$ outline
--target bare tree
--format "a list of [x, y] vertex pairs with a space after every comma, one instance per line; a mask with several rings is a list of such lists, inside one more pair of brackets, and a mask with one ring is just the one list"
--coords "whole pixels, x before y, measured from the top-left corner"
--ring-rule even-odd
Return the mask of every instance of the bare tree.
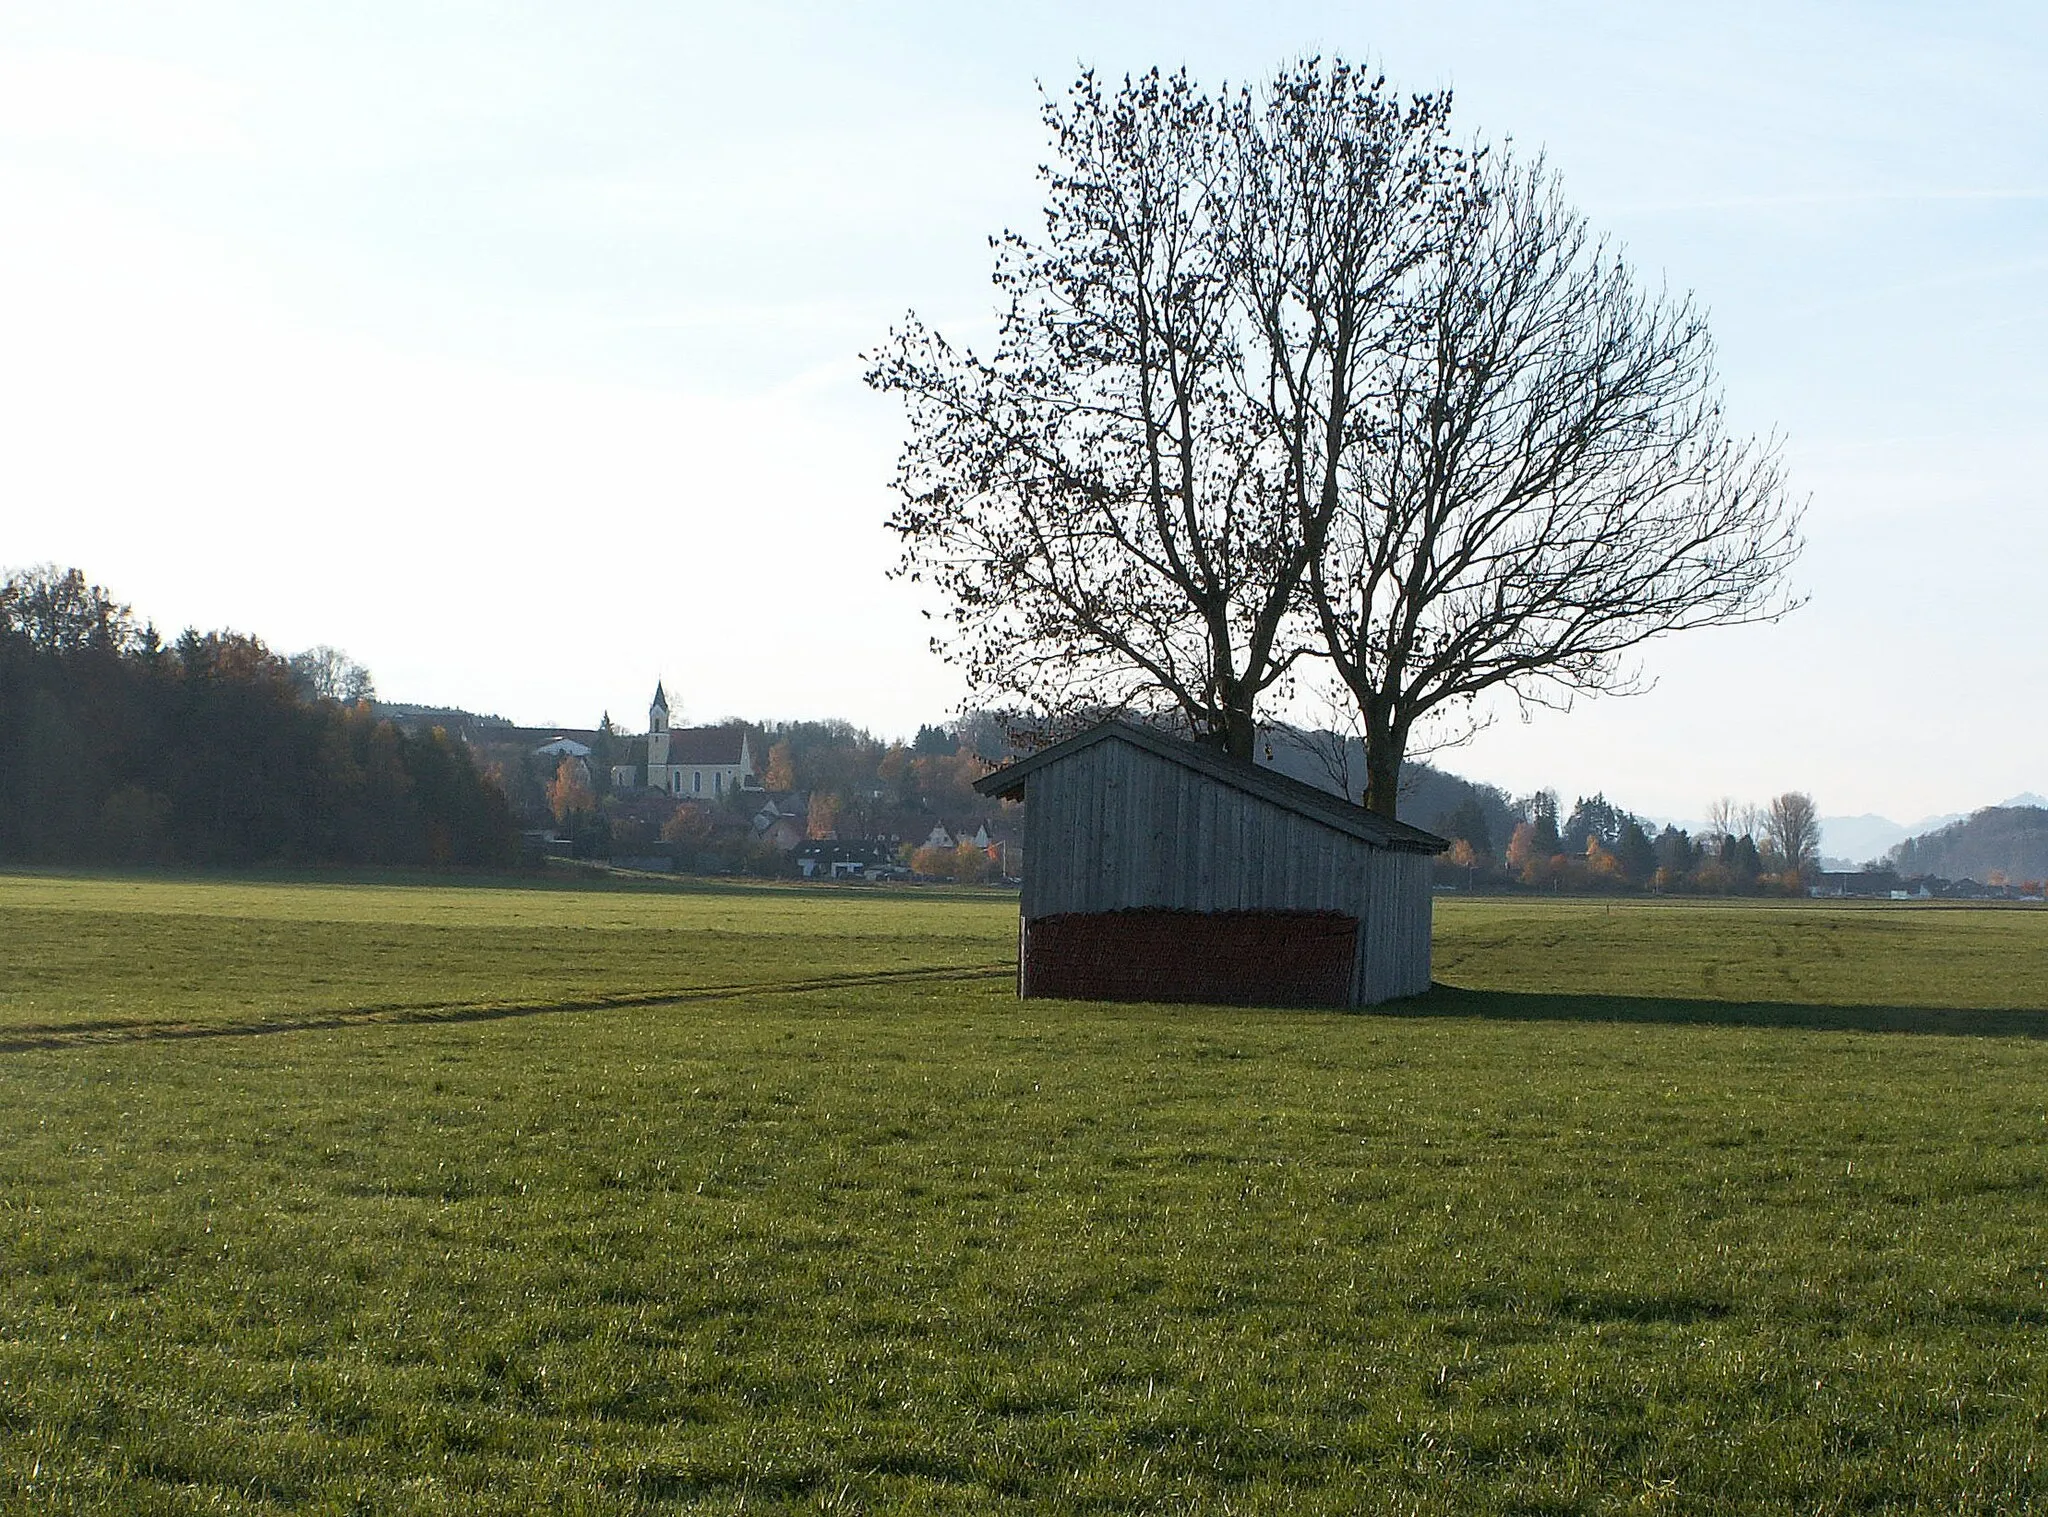
[[1738, 804], [1732, 797], [1723, 795], [1710, 802], [1707, 812], [1707, 829], [1714, 848], [1718, 851], [1721, 839], [1738, 835], [1737, 820], [1741, 810]]
[[1044, 112], [1053, 146], [1044, 237], [999, 239], [996, 281], [1008, 300], [991, 358], [957, 350], [913, 317], [871, 361], [870, 384], [905, 397], [911, 433], [897, 473], [900, 574], [936, 585], [951, 602], [936, 648], [963, 666], [977, 693], [999, 692], [1043, 713], [1167, 710], [1209, 743], [1252, 757], [1261, 702], [1286, 689], [1305, 659], [1325, 660], [1364, 740], [1366, 804], [1391, 815], [1420, 725], [1440, 739], [1493, 690], [1542, 705], [1641, 686], [1627, 655], [1650, 638], [1683, 628], [1771, 619], [1788, 609], [1781, 578], [1801, 545], [1773, 446], [1730, 438], [1722, 425], [1708, 331], [1692, 303], [1640, 292], [1625, 266], [1564, 204], [1543, 164], [1452, 149], [1443, 96], [1407, 102], [1342, 63], [1307, 60], [1257, 89], [1206, 96], [1183, 75], [1150, 75], [1106, 92], [1090, 74]]
[[1361, 381], [1382, 338], [1390, 292], [1426, 240], [1432, 219], [1420, 213], [1443, 180], [1445, 100], [1400, 102], [1377, 79], [1311, 60], [1285, 71], [1263, 90], [1204, 95], [1184, 74], [1143, 76], [1106, 91], [1090, 73], [1043, 112], [1052, 140], [1043, 238], [999, 238], [996, 282], [1008, 301], [992, 358], [957, 350], [913, 317], [872, 360], [869, 384], [905, 397], [912, 433], [897, 474], [900, 574], [937, 584], [952, 602], [937, 649], [963, 666], [977, 692], [1016, 696], [1045, 713], [1167, 708], [1211, 744], [1252, 757], [1259, 702], [1314, 645], [1299, 588], [1340, 493], [1341, 457], [1361, 439]]
[[1815, 802], [1809, 794], [1790, 791], [1771, 800], [1763, 825], [1767, 839], [1781, 858], [1788, 873], [1803, 875], [1817, 857], [1820, 841], [1820, 826]]
[[1768, 808], [1758, 806], [1752, 802], [1745, 802], [1736, 809], [1733, 829], [1735, 836], [1756, 839], [1763, 837], [1768, 816]]
[[1624, 693], [1641, 685], [1626, 656], [1650, 638], [1681, 629], [1774, 619], [1788, 609], [1781, 578], [1799, 549], [1799, 509], [1787, 502], [1775, 447], [1731, 438], [1723, 427], [1707, 327], [1692, 302], [1642, 292], [1621, 260], [1565, 205], [1546, 166], [1497, 153], [1474, 165], [1470, 190], [1404, 292], [1411, 326], [1383, 351], [1379, 431], [1346, 474], [1346, 496], [1310, 568], [1310, 587], [1333, 671], [1357, 703], [1366, 743], [1366, 806], [1392, 815], [1403, 761], [1418, 722], [1468, 714], [1477, 698], [1498, 688], [1527, 703], [1563, 705], [1580, 692]]
[[314, 699], [331, 699], [348, 705], [374, 698], [374, 685], [368, 670], [340, 650], [327, 645], [317, 645], [290, 657], [288, 663], [293, 683], [308, 697]]

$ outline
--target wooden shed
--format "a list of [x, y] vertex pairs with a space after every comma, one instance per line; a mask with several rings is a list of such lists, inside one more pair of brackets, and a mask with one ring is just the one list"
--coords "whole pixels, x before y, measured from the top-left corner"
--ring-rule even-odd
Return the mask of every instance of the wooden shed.
[[1018, 987], [1022, 996], [1358, 1007], [1423, 991], [1430, 985], [1431, 863], [1447, 841], [1265, 768], [1129, 723], [1114, 720], [995, 771], [975, 783], [982, 793], [1026, 800]]

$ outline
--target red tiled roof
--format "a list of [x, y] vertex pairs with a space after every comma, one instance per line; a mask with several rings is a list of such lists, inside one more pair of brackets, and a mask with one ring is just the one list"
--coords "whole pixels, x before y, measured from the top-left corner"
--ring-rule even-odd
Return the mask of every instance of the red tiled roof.
[[740, 763], [744, 731], [737, 727], [707, 727], [675, 730], [671, 731], [668, 763], [672, 765], [736, 765]]

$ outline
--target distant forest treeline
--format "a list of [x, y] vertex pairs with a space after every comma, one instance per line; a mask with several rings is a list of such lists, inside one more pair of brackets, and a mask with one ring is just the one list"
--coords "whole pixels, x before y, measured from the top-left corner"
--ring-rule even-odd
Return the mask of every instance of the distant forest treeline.
[[[1438, 862], [1439, 881], [1464, 888], [1611, 893], [1638, 891], [1719, 895], [1780, 894], [1801, 891], [1812, 872], [1816, 834], [1808, 796], [1783, 797], [1806, 804], [1805, 827], [1795, 827], [1767, 807], [1722, 805], [1720, 823], [1695, 835], [1674, 827], [1655, 827], [1599, 794], [1578, 797], [1568, 813], [1555, 792], [1545, 790], [1521, 797], [1417, 763], [1404, 767], [1399, 816], [1449, 839], [1453, 846]], [[1275, 727], [1266, 733], [1266, 761], [1297, 778], [1356, 798], [1364, 770], [1358, 743], [1330, 734]]]
[[[375, 706], [369, 674], [329, 647], [283, 657], [242, 633], [185, 631], [172, 644], [75, 569], [18, 571], [0, 583], [0, 858], [42, 862], [305, 863], [506, 866], [519, 858], [518, 827], [561, 827], [592, 858], [670, 850], [682, 866], [713, 872], [791, 873], [793, 838], [875, 841], [910, 862], [939, 828], [961, 839], [979, 827], [1008, 845], [1020, 839], [1014, 809], [972, 791], [986, 765], [1021, 752], [1002, 718], [984, 713], [897, 743], [844, 722], [747, 723], [764, 788], [702, 806], [610, 786], [610, 764], [639, 750], [605, 722], [581, 798], [565, 789], [561, 767], [505, 721], [450, 709]], [[1723, 806], [1701, 835], [1651, 826], [1600, 796], [1580, 797], [1567, 813], [1551, 791], [1521, 797], [1417, 763], [1404, 776], [1400, 815], [1453, 841], [1439, 869], [1447, 883], [1481, 888], [1732, 893], [1795, 892], [1814, 880], [1813, 837], [1792, 837], [1770, 808]], [[2048, 876], [2048, 810], [1996, 807], [1894, 848], [1889, 861], [1898, 876], [2038, 888]], [[1265, 763], [1355, 799], [1361, 774], [1354, 747], [1328, 735], [1273, 728], [1262, 735]], [[1013, 854], [962, 846], [945, 871], [995, 870]], [[789, 823], [764, 833], [759, 812], [763, 792], [798, 807]]]
[[[1894, 847], [1884, 860], [1867, 863], [1850, 885], [1830, 885], [1817, 861], [1818, 825], [1809, 796], [1787, 795], [1779, 800], [1805, 803], [1805, 816], [1726, 800], [1714, 803], [1711, 822], [1696, 833], [1646, 822], [1598, 794], [1578, 797], [1567, 813], [1553, 791], [1518, 797], [1417, 762], [1405, 767], [1398, 814], [1454, 842], [1438, 869], [1443, 882], [1470, 888], [1729, 894], [1782, 894], [1813, 886], [1875, 893], [1927, 884], [1938, 894], [1972, 884], [2039, 897], [2048, 881], [2048, 810], [2028, 807], [1986, 808], [1966, 819]], [[1356, 797], [1364, 762], [1355, 739], [1276, 726], [1265, 733], [1266, 762], [1304, 781]]]
[[497, 866], [517, 861], [517, 834], [502, 793], [480, 776], [465, 746], [433, 731], [408, 733], [372, 714], [364, 671], [325, 648], [287, 660], [242, 633], [186, 631], [170, 644], [77, 570], [17, 571], [0, 584], [0, 858], [45, 862], [257, 863], [262, 862]]

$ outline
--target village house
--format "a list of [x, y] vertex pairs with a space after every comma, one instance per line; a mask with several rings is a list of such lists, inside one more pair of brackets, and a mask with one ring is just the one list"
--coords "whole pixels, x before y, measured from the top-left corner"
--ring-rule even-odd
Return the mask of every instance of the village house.
[[985, 852], [991, 847], [993, 841], [985, 823], [979, 823], [971, 834], [949, 830], [944, 821], [936, 822], [924, 842], [923, 846], [945, 850], [950, 850], [962, 845], [970, 845]]
[[860, 841], [814, 840], [801, 844], [796, 851], [796, 862], [802, 879], [871, 879], [899, 877], [907, 873], [897, 864], [889, 844], [879, 840]]
[[796, 849], [806, 839], [809, 802], [808, 794], [800, 792], [764, 792], [761, 803], [750, 821], [756, 839], [786, 852]]

